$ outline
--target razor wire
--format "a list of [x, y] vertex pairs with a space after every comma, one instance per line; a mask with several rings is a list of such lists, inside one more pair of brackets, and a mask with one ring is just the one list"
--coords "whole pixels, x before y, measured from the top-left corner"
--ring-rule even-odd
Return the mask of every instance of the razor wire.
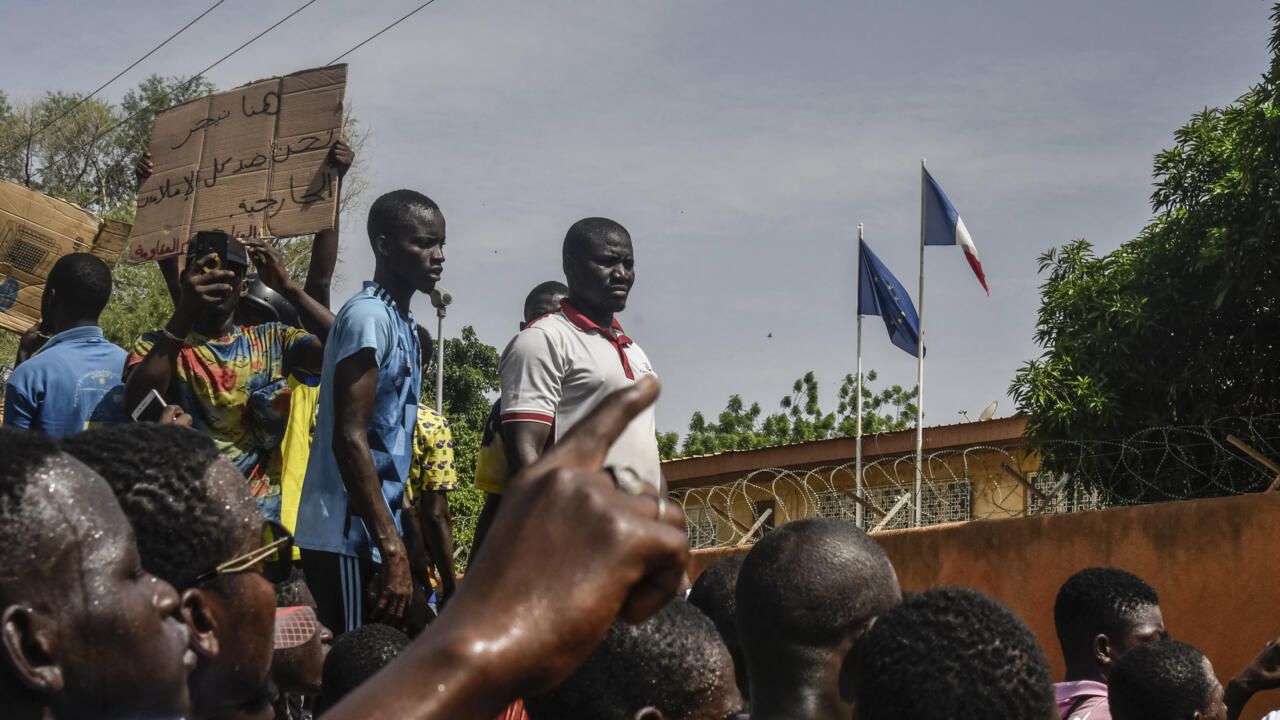
[[[1010, 446], [980, 445], [929, 452], [922, 456], [922, 525], [1027, 515], [1068, 513], [1148, 502], [1234, 495], [1266, 490], [1278, 476], [1227, 439], [1233, 436], [1265, 457], [1280, 461], [1280, 417], [1279, 413], [1248, 417], [1229, 417], [1198, 425], [1154, 426], [1116, 440], [1064, 440], [1039, 443], [1037, 452], [1026, 445]], [[695, 548], [730, 547], [756, 541], [775, 524], [805, 517], [835, 517], [853, 521], [861, 504], [865, 529], [898, 529], [911, 527], [911, 502], [898, 502], [915, 491], [915, 453], [870, 459], [863, 463], [863, 493], [856, 494], [854, 461], [807, 469], [769, 468], [755, 470], [731, 482], [675, 489], [669, 495], [684, 511], [691, 544]]]

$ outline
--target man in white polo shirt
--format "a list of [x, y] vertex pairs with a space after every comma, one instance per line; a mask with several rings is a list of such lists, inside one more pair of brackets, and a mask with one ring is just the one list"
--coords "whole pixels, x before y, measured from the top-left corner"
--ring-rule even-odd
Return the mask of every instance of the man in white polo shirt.
[[[603, 218], [586, 218], [572, 225], [563, 244], [563, 267], [569, 291], [559, 310], [528, 324], [509, 344], [501, 359], [501, 418], [512, 475], [538, 458], [541, 453], [593, 409], [601, 399], [647, 375], [655, 375], [648, 358], [634, 341], [625, 335], [614, 315], [624, 309], [635, 278], [632, 241], [626, 229], [616, 222]], [[657, 445], [654, 408], [650, 406], [633, 420], [611, 448], [605, 465], [630, 470], [654, 489], [665, 493]]]

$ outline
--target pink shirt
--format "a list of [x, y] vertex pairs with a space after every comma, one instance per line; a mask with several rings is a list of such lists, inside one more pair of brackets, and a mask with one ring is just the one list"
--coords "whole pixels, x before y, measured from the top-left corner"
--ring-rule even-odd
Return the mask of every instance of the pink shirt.
[[[1063, 720], [1111, 720], [1107, 697], [1108, 689], [1106, 684], [1095, 681], [1079, 681], [1058, 683], [1054, 685], [1056, 706]], [[1076, 706], [1073, 712], [1068, 716], [1067, 712]]]

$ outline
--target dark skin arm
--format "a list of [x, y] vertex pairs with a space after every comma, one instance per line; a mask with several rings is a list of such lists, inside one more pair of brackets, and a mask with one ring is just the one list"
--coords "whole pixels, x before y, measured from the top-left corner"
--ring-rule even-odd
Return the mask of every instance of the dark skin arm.
[[355, 514], [362, 519], [381, 555], [380, 590], [372, 616], [376, 621], [399, 627], [412, 594], [412, 578], [406, 549], [397, 531], [393, 517], [382, 494], [381, 485], [369, 446], [367, 433], [372, 415], [379, 370], [372, 348], [366, 348], [340, 361], [335, 368], [334, 383], [334, 409], [337, 420], [332, 441], [334, 454]]
[[20, 338], [14, 365], [15, 368], [38, 352], [48, 340], [50, 336], [43, 330], [41, 325], [37, 324], [24, 333]]
[[[607, 450], [629, 421], [656, 398], [657, 381], [646, 380], [610, 396], [533, 466], [512, 481], [507, 490], [512, 502], [505, 506], [492, 527], [494, 542], [510, 550], [500, 555], [479, 555], [439, 623], [408, 646], [388, 667], [351, 693], [325, 716], [325, 720], [415, 720], [493, 717], [517, 698], [537, 694], [557, 685], [593, 651], [615, 618], [641, 623], [673, 598], [688, 555], [683, 516], [671, 503], [657, 519], [652, 495], [628, 496], [615, 489], [609, 475], [601, 470]], [[573, 523], [547, 523], [546, 517], [573, 517]]]
[[513, 477], [526, 467], [537, 461], [546, 446], [552, 428], [549, 424], [527, 421], [512, 421], [503, 423], [503, 435], [506, 443], [508, 463], [510, 474]]
[[[302, 326], [323, 343], [332, 327], [335, 317], [328, 307], [307, 294], [289, 275], [279, 251], [261, 238], [251, 236], [240, 240], [244, 244], [260, 278], [267, 287], [279, 293], [297, 309]], [[300, 358], [307, 369], [319, 369], [323, 351], [320, 347], [319, 358], [313, 356]]]
[[473, 543], [470, 554], [470, 558], [475, 558], [501, 506], [502, 496], [486, 492], [485, 502], [477, 522], [473, 538]]
[[[334, 227], [329, 230], [320, 231], [315, 237], [306, 279], [303, 289], [308, 296], [326, 308], [331, 307], [331, 284], [338, 257], [339, 243], [339, 223], [336, 217]], [[338, 192], [340, 193], [342, 180], [354, 161], [354, 152], [344, 141], [338, 141], [330, 151], [328, 162], [336, 173], [338, 178]]]
[[1244, 708], [1256, 693], [1280, 687], [1280, 638], [1268, 642], [1253, 661], [1236, 675], [1224, 688], [1224, 703], [1227, 709], [1228, 720], [1238, 720]]
[[410, 563], [411, 575], [416, 585], [425, 588], [432, 586], [428, 569], [433, 563], [424, 543], [416, 515], [406, 496], [402, 508], [401, 524], [402, 530], [402, 537]]
[[[199, 268], [214, 261], [216, 254], [211, 253], [186, 269], [182, 275], [182, 290], [179, 302], [165, 329], [175, 337], [184, 338], [190, 331], [202, 307], [216, 306], [229, 292], [235, 292], [235, 273], [228, 270], [214, 270], [198, 273]], [[154, 389], [163, 396], [167, 396], [179, 353], [185, 344], [162, 335], [156, 341], [144, 359], [130, 370], [126, 379], [126, 407], [131, 411]]]
[[428, 554], [432, 559], [441, 583], [440, 591], [439, 606], [443, 606], [456, 590], [456, 581], [453, 557], [452, 524], [447, 498], [447, 492], [427, 490], [421, 499], [418, 510], [420, 527]]

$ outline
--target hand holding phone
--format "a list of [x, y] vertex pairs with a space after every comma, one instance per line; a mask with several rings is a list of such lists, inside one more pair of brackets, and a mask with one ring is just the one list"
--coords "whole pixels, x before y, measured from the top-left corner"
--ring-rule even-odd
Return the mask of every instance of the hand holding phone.
[[152, 389], [132, 412], [131, 417], [136, 422], [159, 422], [162, 414], [167, 406], [163, 399], [157, 390]]

